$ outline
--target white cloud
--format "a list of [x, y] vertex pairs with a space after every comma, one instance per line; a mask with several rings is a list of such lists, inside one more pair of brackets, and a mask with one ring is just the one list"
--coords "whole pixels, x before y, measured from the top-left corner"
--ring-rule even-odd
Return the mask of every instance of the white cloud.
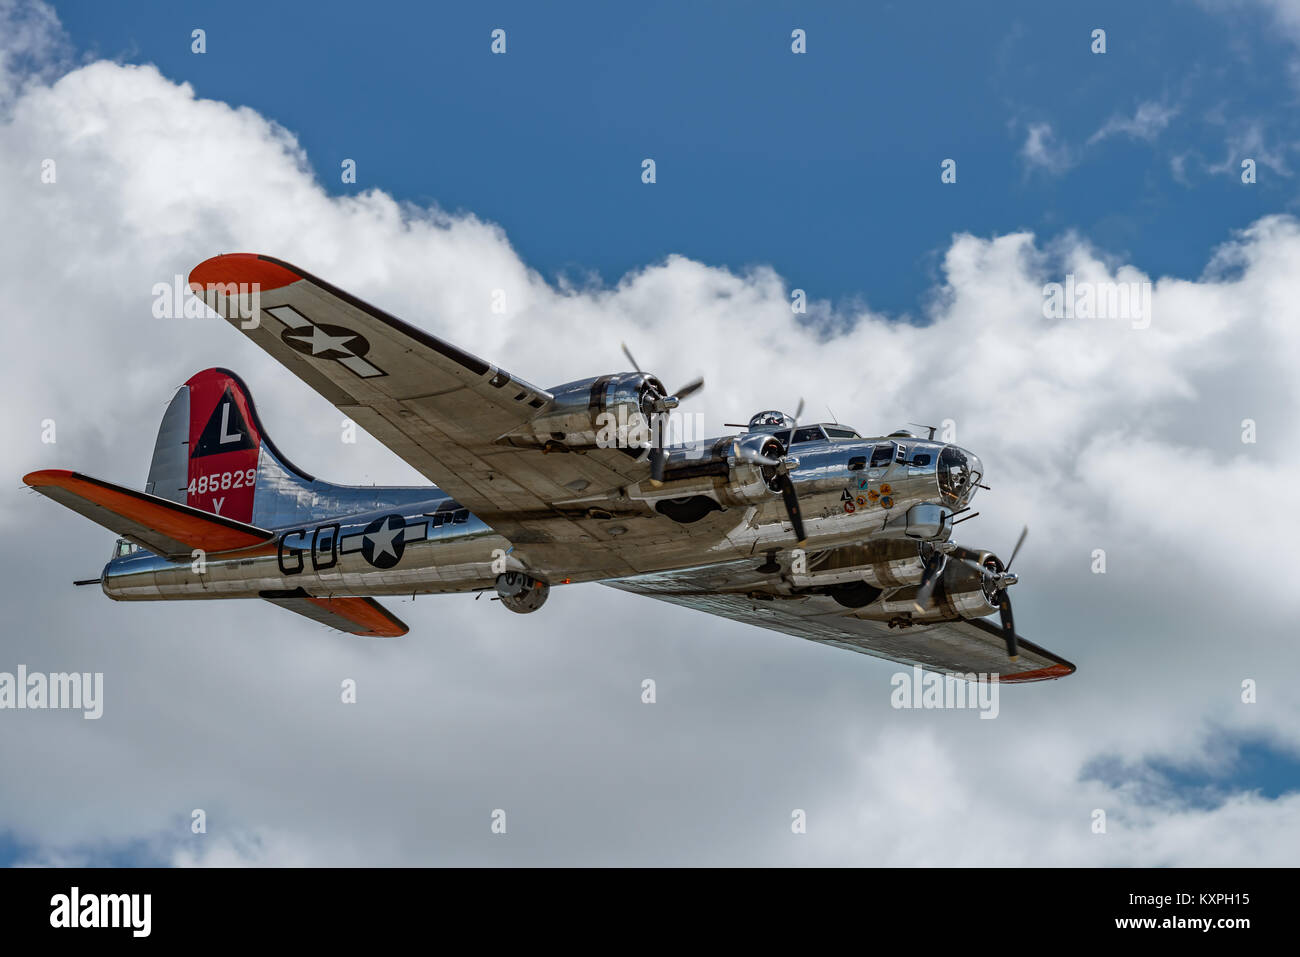
[[[1300, 468], [1300, 327], [1291, 320], [1300, 294], [1300, 223], [1267, 217], [1226, 241], [1199, 279], [1154, 278], [1071, 235], [1043, 244], [1030, 234], [953, 237], [925, 325], [817, 304], [810, 325], [792, 317], [784, 279], [765, 267], [740, 275], [678, 256], [644, 267], [608, 288], [555, 287], [520, 260], [501, 229], [474, 217], [403, 205], [379, 190], [332, 198], [314, 181], [295, 137], [251, 110], [202, 99], [152, 68], [96, 61], [49, 81], [28, 70], [0, 88], [0, 285], [5, 297], [6, 410], [0, 440], [11, 488], [28, 468], [61, 465], [140, 485], [165, 400], [192, 371], [219, 363], [244, 374], [280, 447], [311, 471], [335, 481], [420, 481], [374, 441], [341, 447], [336, 412], [222, 322], [151, 318], [151, 286], [220, 251], [276, 254], [544, 386], [621, 367], [620, 340], [671, 383], [703, 371], [710, 386], [693, 404], [713, 426], [803, 396], [869, 432], [954, 417], [960, 442], [985, 458], [990, 486], [961, 540], [1006, 549], [1025, 520], [1032, 535], [1018, 564], [1017, 621], [1028, 635], [1081, 665], [1067, 681], [1004, 691], [1000, 719], [889, 708], [890, 665], [591, 586], [557, 589], [544, 612], [521, 618], [464, 596], [397, 604], [413, 636], [386, 644], [339, 638], [259, 603], [116, 604], [67, 583], [105, 560], [109, 538], [78, 517], [16, 490], [0, 499], [1, 567], [10, 624], [0, 664], [105, 672], [105, 716], [96, 723], [45, 711], [0, 715], [2, 821], [38, 860], [77, 860], [86, 847], [142, 841], [176, 863], [1223, 863], [1281, 863], [1295, 829], [1295, 801], [1241, 795], [1214, 811], [1151, 803], [1085, 773], [1098, 759], [1199, 761], [1223, 737], [1258, 733], [1300, 747], [1300, 651], [1292, 637], [1300, 599], [1287, 583], [1300, 539], [1287, 495]], [[1069, 272], [1084, 280], [1154, 281], [1152, 324], [1044, 319], [1042, 285]], [[1026, 159], [1054, 170], [1068, 162], [1044, 125], [1030, 128]], [[1114, 824], [1104, 839], [1090, 834], [1090, 812], [1102, 807]], [[810, 813], [806, 842], [788, 832], [794, 807]], [[358, 681], [358, 705], [337, 703], [342, 677]], [[208, 835], [189, 835], [190, 809], [207, 810]], [[508, 810], [508, 837], [490, 835], [489, 813]], [[1260, 704], [1240, 704], [1239, 683], [1258, 679]], [[639, 704], [640, 680], [657, 680], [659, 704]], [[1258, 420], [1259, 444], [1240, 443], [1241, 419]], [[43, 418], [57, 419], [58, 445], [40, 444]], [[509, 315], [491, 313], [491, 290], [507, 290]], [[1107, 550], [1108, 575], [1089, 573], [1093, 549]], [[57, 184], [40, 182], [42, 159], [57, 160]]]
[[1167, 126], [1178, 113], [1178, 109], [1153, 101], [1141, 102], [1132, 117], [1117, 115], [1111, 118], [1088, 139], [1089, 145], [1116, 135], [1124, 135], [1151, 143]]
[[1262, 123], [1256, 120], [1249, 120], [1233, 124], [1228, 133], [1225, 158], [1221, 163], [1209, 165], [1207, 169], [1212, 173], [1229, 173], [1235, 176], [1240, 174], [1242, 161], [1249, 158], [1283, 176], [1290, 177], [1292, 173], [1286, 158], [1288, 147], [1270, 139]]
[[1075, 160], [1072, 152], [1065, 144], [1058, 142], [1050, 123], [1030, 123], [1028, 127], [1026, 139], [1021, 149], [1020, 154], [1029, 167], [1042, 169], [1054, 175], [1064, 172], [1074, 165]]

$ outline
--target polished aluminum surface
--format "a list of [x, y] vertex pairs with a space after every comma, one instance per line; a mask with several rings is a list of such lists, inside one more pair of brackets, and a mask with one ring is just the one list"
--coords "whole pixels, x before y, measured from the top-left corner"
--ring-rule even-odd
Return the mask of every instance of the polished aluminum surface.
[[[283, 271], [283, 282], [261, 292], [261, 322], [251, 328], [232, 312], [232, 324], [438, 486], [433, 488], [346, 488], [305, 476], [283, 461], [269, 442], [258, 451], [251, 523], [273, 534], [272, 543], [182, 563], [142, 551], [114, 555], [104, 572], [103, 591], [120, 600], [263, 596], [288, 604], [302, 596], [339, 597], [495, 590], [515, 611], [535, 611], [552, 585], [595, 581], [838, 646], [947, 671], [997, 670], [1033, 677], [1058, 677], [1074, 667], [1026, 641], [1020, 661], [1008, 660], [997, 626], [977, 619], [993, 614], [1015, 577], [950, 557], [954, 519], [968, 510], [985, 468], [971, 451], [902, 431], [868, 438], [839, 423], [801, 423], [782, 412], [759, 413], [744, 431], [668, 449], [653, 482], [645, 449], [608, 444], [599, 416], [657, 412], [676, 404], [658, 380], [639, 371], [602, 376], [542, 389], [381, 312], [294, 267], [261, 257]], [[231, 276], [256, 256], [211, 259]], [[172, 474], [176, 465], [164, 448], [150, 475]], [[795, 541], [795, 513], [803, 526], [803, 541]]]

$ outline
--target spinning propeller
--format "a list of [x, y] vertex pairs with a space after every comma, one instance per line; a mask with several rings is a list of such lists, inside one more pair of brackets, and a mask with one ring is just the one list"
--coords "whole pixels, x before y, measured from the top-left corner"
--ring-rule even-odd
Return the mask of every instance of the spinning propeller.
[[776, 472], [773, 481], [780, 492], [798, 544], [801, 545], [807, 540], [796, 490], [789, 473], [799, 466], [799, 458], [787, 455], [776, 458], [764, 454], [760, 451], [741, 446], [738, 437], [733, 440], [732, 453], [734, 458], [747, 463], [771, 468]]
[[[955, 544], [945, 551], [953, 557], [965, 561], [981, 574], [987, 585], [991, 586], [990, 603], [998, 608], [1003, 636], [1010, 660], [1018, 660], [1018, 646], [1008, 588], [1018, 581], [1010, 569], [1026, 538], [1029, 529], [1025, 525], [1006, 565], [992, 552], [975, 550]], [[914, 603], [918, 612], [924, 612], [929, 606], [935, 585], [946, 563], [946, 552], [934, 547], [926, 558], [922, 578]]]
[[[684, 400], [704, 388], [704, 378], [697, 377], [669, 395], [663, 395], [653, 399], [646, 410], [652, 415], [664, 414], [674, 409]], [[664, 447], [664, 426], [660, 422], [657, 427], [652, 428], [656, 444], [650, 451], [651, 478], [654, 483], [659, 484], [663, 482], [667, 453]], [[622, 351], [637, 373], [645, 375], [641, 368], [625, 343], [621, 343]]]

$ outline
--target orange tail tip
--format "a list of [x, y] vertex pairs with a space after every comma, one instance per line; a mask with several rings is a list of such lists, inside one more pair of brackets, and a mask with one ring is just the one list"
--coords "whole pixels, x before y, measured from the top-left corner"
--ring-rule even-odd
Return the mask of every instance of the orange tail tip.
[[216, 515], [210, 515], [184, 505], [64, 469], [48, 469], [29, 473], [23, 478], [27, 484], [48, 497], [119, 534], [130, 538], [163, 555], [188, 555], [191, 549], [199, 548], [209, 552], [221, 552], [261, 545], [271, 538], [270, 533], [242, 522]]

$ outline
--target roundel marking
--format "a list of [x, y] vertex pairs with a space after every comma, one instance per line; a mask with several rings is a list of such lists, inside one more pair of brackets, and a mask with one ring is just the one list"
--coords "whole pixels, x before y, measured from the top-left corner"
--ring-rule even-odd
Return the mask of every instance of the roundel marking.
[[316, 358], [337, 360], [364, 357], [369, 350], [369, 343], [364, 337], [343, 327], [329, 324], [315, 324], [296, 328], [287, 326], [281, 333], [281, 339], [288, 346], [298, 352]]
[[369, 564], [380, 569], [388, 569], [398, 564], [404, 551], [404, 542], [405, 520], [401, 515], [390, 514], [375, 520], [366, 527], [362, 537], [362, 555]]

